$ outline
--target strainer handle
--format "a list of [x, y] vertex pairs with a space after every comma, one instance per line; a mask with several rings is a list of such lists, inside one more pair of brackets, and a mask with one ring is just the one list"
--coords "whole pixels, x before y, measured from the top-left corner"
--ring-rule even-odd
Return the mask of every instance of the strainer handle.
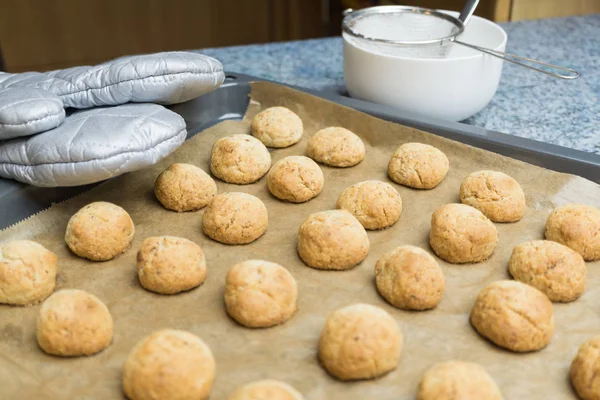
[[465, 3], [458, 19], [466, 26], [468, 22], [473, 14], [479, 2], [479, 0], [467, 0]]
[[[570, 80], [578, 78], [581, 75], [576, 71], [569, 68], [563, 67], [548, 63], [513, 54], [490, 49], [474, 45], [457, 40], [453, 40], [453, 42], [479, 51], [515, 64], [537, 71], [556, 78]], [[569, 74], [554, 73], [519, 61], [519, 60], [526, 61], [532, 64], [551, 68], [560, 71], [565, 71]]]

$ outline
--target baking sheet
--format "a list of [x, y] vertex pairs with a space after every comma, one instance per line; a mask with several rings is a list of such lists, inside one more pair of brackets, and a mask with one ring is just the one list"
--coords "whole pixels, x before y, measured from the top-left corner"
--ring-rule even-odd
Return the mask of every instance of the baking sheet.
[[[600, 332], [599, 300], [600, 263], [589, 263], [586, 294], [572, 304], [554, 304], [556, 331], [549, 347], [537, 353], [514, 354], [496, 347], [479, 337], [468, 323], [468, 314], [478, 291], [490, 282], [508, 278], [506, 265], [513, 247], [522, 241], [542, 238], [545, 219], [554, 206], [572, 201], [600, 206], [600, 186], [580, 177], [557, 173], [381, 120], [307, 94], [273, 84], [255, 83], [252, 87], [252, 100], [244, 122], [226, 121], [190, 139], [178, 151], [154, 167], [117, 178], [67, 202], [58, 205], [0, 233], [0, 240], [29, 239], [38, 241], [59, 256], [58, 288], [80, 288], [95, 294], [107, 304], [115, 320], [114, 342], [106, 351], [91, 357], [65, 358], [51, 357], [38, 349], [34, 335], [35, 319], [39, 306], [23, 308], [0, 306], [0, 399], [122, 399], [120, 383], [123, 363], [130, 349], [141, 338], [160, 328], [186, 329], [200, 336], [212, 349], [218, 366], [212, 399], [224, 399], [236, 387], [257, 379], [268, 378], [283, 379], [300, 390], [307, 399], [413, 399], [422, 373], [435, 362], [458, 359], [481, 363], [498, 383], [506, 399], [575, 399], [568, 382], [568, 365], [581, 343]], [[263, 199], [269, 211], [269, 228], [264, 236], [250, 245], [230, 247], [210, 240], [201, 231], [202, 212], [177, 214], [163, 209], [153, 196], [153, 183], [160, 171], [173, 162], [189, 162], [207, 170], [211, 145], [218, 137], [249, 132], [249, 119], [262, 108], [277, 105], [287, 106], [299, 114], [305, 125], [304, 140], [288, 149], [272, 150], [273, 163], [288, 155], [305, 154], [307, 137], [324, 126], [342, 126], [357, 132], [367, 147], [366, 160], [352, 169], [323, 168], [326, 183], [323, 194], [305, 204], [281, 203], [268, 193], [264, 178], [254, 185], [240, 186], [217, 182], [219, 192], [244, 191]], [[508, 173], [521, 183], [527, 195], [528, 208], [524, 220], [514, 224], [497, 224], [500, 236], [499, 246], [490, 260], [476, 265], [449, 265], [438, 259], [446, 278], [446, 293], [440, 305], [434, 311], [408, 312], [391, 308], [375, 291], [373, 269], [378, 256], [401, 244], [419, 245], [430, 251], [427, 244], [431, 212], [443, 204], [458, 201], [459, 184], [469, 173], [481, 169], [494, 169]], [[387, 162], [397, 146], [408, 141], [418, 141], [435, 145], [447, 154], [452, 168], [444, 181], [432, 191], [417, 191], [394, 184], [402, 196], [404, 207], [399, 223], [385, 231], [369, 232], [371, 247], [368, 259], [351, 271], [317, 271], [304, 265], [295, 252], [297, 228], [310, 213], [335, 207], [337, 197], [345, 187], [368, 178], [389, 181], [386, 174]], [[399, 368], [379, 380], [345, 383], [331, 379], [316, 361], [317, 340], [327, 316], [337, 308], [357, 302], [373, 303], [387, 310], [398, 321], [405, 339]], [[260, 330], [245, 329], [226, 316], [222, 298], [226, 271], [233, 264], [253, 257], [284, 264], [296, 279], [299, 286], [298, 313], [283, 326]], [[173, 296], [156, 295], [139, 287], [134, 264], [137, 250], [146, 236], [173, 235], [185, 237], [201, 244], [207, 256], [208, 278], [201, 288]], [[62, 239], [69, 217], [87, 203], [100, 200], [113, 202], [127, 209], [136, 224], [136, 233], [131, 249], [113, 261], [99, 263], [88, 262], [71, 255]]]

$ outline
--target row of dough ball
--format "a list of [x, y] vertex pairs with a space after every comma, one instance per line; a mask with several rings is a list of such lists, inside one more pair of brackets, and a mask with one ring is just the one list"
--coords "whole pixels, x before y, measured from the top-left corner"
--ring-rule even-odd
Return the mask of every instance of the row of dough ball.
[[[262, 178], [271, 168], [271, 156], [265, 145], [252, 136], [244, 134], [236, 134], [218, 139], [212, 146], [210, 161], [210, 171], [220, 180], [235, 184], [251, 184]], [[338, 127], [329, 127], [316, 132], [309, 140], [307, 148], [308, 158], [323, 164], [336, 167], [348, 167], [356, 165], [364, 159], [365, 149], [362, 140], [352, 132], [344, 128]]]
[[[342, 380], [370, 379], [378, 377], [396, 368], [402, 347], [402, 335], [393, 318], [378, 307], [362, 304], [341, 308], [329, 317], [319, 340], [318, 352], [321, 363], [330, 374]], [[500, 346], [515, 351], [530, 351], [546, 347], [554, 330], [551, 303], [542, 293], [527, 285], [512, 281], [494, 282], [480, 292], [471, 313], [471, 322], [478, 332]], [[50, 354], [69, 356], [89, 355], [105, 349], [112, 341], [113, 323], [107, 307], [95, 296], [80, 290], [62, 290], [49, 297], [42, 305], [37, 322], [36, 336], [40, 347]], [[280, 272], [284, 271], [295, 287], [295, 282], [283, 267], [262, 261], [251, 261], [233, 266], [228, 273], [225, 297], [228, 312], [232, 305], [239, 314], [229, 312], [237, 321], [265, 316], [261, 311], [247, 305], [256, 305], [262, 296], [278, 301], [290, 291], [283, 287], [273, 287], [273, 283], [281, 282]], [[155, 390], [150, 382], [154, 381], [152, 374], [160, 373], [161, 361], [172, 362], [173, 355], [169, 345], [181, 349], [169, 339], [145, 339], [132, 350], [124, 370], [124, 392], [132, 399], [146, 399], [145, 390]], [[186, 369], [193, 365], [202, 365], [193, 372], [203, 376], [195, 377], [201, 381], [198, 396], [207, 397], [214, 378], [214, 360], [208, 348], [198, 339], [195, 346], [193, 337], [184, 344], [192, 344], [192, 349], [186, 349], [184, 359], [177, 365], [182, 371], [178, 378], [186, 380], [190, 377]], [[587, 358], [596, 356], [586, 343], [575, 360], [571, 374], [578, 391], [577, 382], [593, 380], [588, 370], [596, 365]], [[432, 390], [424, 379], [420, 387], [425, 393]], [[265, 310], [276, 308], [282, 304], [264, 306]], [[150, 368], [144, 358], [155, 360]], [[292, 306], [290, 316], [295, 308], [295, 292]], [[581, 390], [590, 392], [588, 386], [583, 385]], [[183, 387], [178, 379], [174, 387]], [[245, 293], [239, 289], [251, 287]]]
[[[555, 209], [546, 222], [546, 238], [554, 241], [535, 241], [523, 243], [515, 248], [509, 264], [509, 271], [513, 277], [540, 289], [553, 301], [571, 301], [580, 296], [585, 284], [585, 265], [580, 258], [560, 242], [590, 258], [596, 255], [600, 246], [597, 233], [600, 229], [600, 211], [590, 206], [569, 204]], [[344, 210], [331, 210], [311, 214], [300, 227], [298, 237], [298, 253], [305, 263], [317, 269], [351, 269], [367, 257], [370, 244], [363, 225], [369, 227], [368, 212], [359, 213], [360, 221]], [[36, 243], [28, 241], [13, 241], [0, 245], [0, 271], [6, 278], [0, 282], [0, 303], [23, 305], [36, 303], [44, 299], [54, 290], [57, 260], [55, 255]], [[72, 217], [68, 224], [65, 239], [70, 249], [79, 256], [93, 260], [107, 260], [125, 251], [130, 245], [135, 229], [129, 214], [120, 207], [107, 202], [96, 202], [85, 206]], [[227, 243], [241, 243], [253, 241], [264, 233], [268, 224], [266, 207], [258, 198], [244, 193], [223, 193], [208, 207], [203, 218], [203, 230], [212, 238]], [[489, 243], [480, 239], [488, 237], [497, 238], [496, 228], [473, 208], [462, 205], [446, 205], [437, 210], [432, 217], [431, 244], [437, 255], [452, 254], [448, 249], [475, 255], [490, 253]], [[187, 245], [188, 251], [180, 253], [180, 257], [198, 258], [202, 251], [192, 243]], [[355, 194], [357, 184], [342, 193], [337, 203], [343, 205], [345, 193]], [[140, 280], [150, 282], [146, 271], [153, 270], [148, 266], [140, 275]], [[480, 238], [475, 244], [461, 242], [461, 238]], [[398, 217], [402, 209], [399, 194], [395, 209]], [[148, 239], [142, 247], [152, 250], [152, 240]], [[484, 235], [491, 225], [494, 235]], [[453, 226], [444, 225], [441, 221], [452, 221]], [[202, 281], [201, 273], [197, 273], [195, 281]], [[365, 196], [377, 191], [368, 189]], [[456, 261], [446, 255], [446, 261]], [[457, 235], [449, 237], [448, 232]]]

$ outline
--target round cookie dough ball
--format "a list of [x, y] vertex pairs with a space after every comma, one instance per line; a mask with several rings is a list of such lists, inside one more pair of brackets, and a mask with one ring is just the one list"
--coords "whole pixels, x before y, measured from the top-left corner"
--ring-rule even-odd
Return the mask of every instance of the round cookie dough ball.
[[463, 204], [448, 204], [439, 208], [433, 213], [431, 221], [430, 244], [435, 253], [442, 259], [450, 263], [474, 263], [484, 261], [491, 256], [498, 242], [498, 233], [494, 224], [477, 209]]
[[520, 244], [514, 248], [509, 263], [509, 271], [513, 278], [536, 288], [545, 294], [551, 301], [560, 302], [569, 302], [575, 300], [583, 294], [585, 288], [586, 274], [586, 265], [581, 255], [569, 248], [556, 242], [540, 240], [536, 240]]
[[600, 260], [600, 210], [594, 207], [580, 204], [567, 204], [554, 209], [546, 221], [545, 234], [546, 239], [558, 242], [567, 246], [574, 250], [583, 256], [584, 260], [589, 261]]
[[434, 365], [426, 371], [419, 385], [417, 396], [417, 400], [502, 400], [503, 398], [499, 389], [496, 384], [483, 367], [475, 363], [458, 361], [448, 361], [439, 363]]
[[227, 312], [235, 320], [242, 325], [252, 328], [265, 328], [284, 323], [291, 318], [296, 310], [297, 292], [296, 281], [286, 269], [279, 264], [260, 260], [248, 260], [235, 265], [227, 272], [224, 298]]
[[267, 149], [262, 142], [252, 136], [244, 134], [237, 134], [231, 136], [225, 137], [218, 140], [214, 143], [211, 154], [210, 167], [213, 174], [218, 178], [226, 182], [236, 184], [249, 184], [257, 181], [265, 175], [271, 166], [271, 157]]
[[72, 216], [66, 228], [65, 240], [71, 251], [80, 257], [95, 261], [107, 261], [122, 253], [130, 246], [135, 230], [132, 219], [124, 209], [114, 204], [107, 202], [95, 202], [85, 206]]
[[330, 210], [311, 214], [303, 223], [299, 229], [297, 249], [300, 257], [308, 266], [318, 269], [329, 270], [344, 270], [352, 268], [364, 260], [368, 254], [370, 243], [365, 229], [355, 217], [346, 210]]
[[275, 163], [267, 175], [267, 187], [272, 194], [279, 199], [295, 203], [300, 203], [305, 202], [315, 197], [321, 193], [324, 185], [324, 178], [323, 173], [320, 168], [314, 161], [307, 157], [301, 156], [289, 156]]
[[59, 356], [79, 356], [95, 354], [105, 349], [110, 345], [113, 335], [113, 321], [109, 311], [102, 301], [95, 296], [82, 290], [66, 289], [55, 293], [42, 303], [37, 320], [36, 333], [38, 344], [46, 353]]
[[384, 254], [377, 262], [375, 268], [376, 287], [378, 291], [389, 303], [398, 308], [412, 310], [424, 310], [435, 308], [443, 297], [445, 285], [444, 275], [434, 258], [424, 250], [414, 246], [401, 246]]
[[329, 316], [320, 337], [318, 353], [319, 359], [324, 368], [333, 376], [341, 380], [349, 380], [372, 379], [383, 375], [395, 369], [398, 365], [403, 341], [402, 334], [395, 321], [387, 312], [380, 308], [366, 304], [355, 304], [337, 310]]
[[527, 352], [539, 350], [547, 346], [551, 340], [554, 330], [554, 324], [552, 304], [546, 295], [533, 287], [517, 281], [498, 281], [487, 286], [480, 292], [471, 311], [470, 318], [471, 323], [478, 333], [499, 346], [515, 352]]
[[205, 210], [202, 221], [202, 227], [205, 234], [214, 240], [222, 243], [236, 245], [249, 243], [257, 239], [265, 233], [268, 225], [268, 217], [267, 210], [263, 202], [258, 198], [249, 194], [238, 192], [221, 193], [214, 197]]
[[449, 160], [443, 152], [432, 146], [420, 143], [405, 143], [397, 148], [390, 160], [388, 166], [388, 174], [393, 181], [399, 184], [413, 188], [420, 189], [431, 189], [437, 186], [445, 177], [449, 169]]
[[212, 388], [215, 376], [215, 361], [210, 349], [200, 338], [193, 334], [185, 331], [165, 329], [155, 332], [139, 341], [130, 352], [124, 366], [123, 377], [123, 388], [126, 396], [132, 400], [159, 399], [166, 400], [195, 399], [202, 400], [208, 399]]
[[390, 184], [375, 180], [370, 180], [355, 184], [345, 189], [338, 198], [337, 203], [338, 208], [347, 210], [355, 216], [365, 229], [374, 230], [384, 229], [396, 223], [398, 220], [402, 211], [402, 199], [400, 195]]
[[192, 289], [202, 284], [205, 280], [207, 274], [205, 256], [200, 246], [186, 238], [164, 236], [162, 237], [150, 237], [144, 240], [137, 255], [137, 263], [138, 275], [141, 285], [148, 290], [162, 294], [173, 294]]
[[229, 400], [303, 400], [303, 396], [294, 388], [285, 382], [269, 379], [253, 382], [243, 386], [235, 391], [229, 398]]
[[57, 256], [38, 243], [26, 240], [17, 240], [0, 244], [0, 303], [14, 305], [28, 305], [37, 303], [45, 299], [54, 291], [57, 271]]
[[303, 124], [301, 119], [293, 112], [287, 108], [283, 107], [272, 107], [264, 110], [257, 114], [252, 121], [251, 126], [252, 135], [262, 142], [265, 146], [276, 148], [284, 148], [292, 145], [300, 141], [303, 133]]
[[217, 193], [217, 187], [215, 181], [205, 172], [201, 169], [193, 165], [181, 163], [174, 163], [162, 172], [155, 181], [154, 191], [157, 198], [165, 208], [178, 212], [195, 211], [205, 207], [208, 203]]
[[361, 139], [355, 134], [347, 129], [339, 127], [331, 127], [320, 130], [310, 137], [307, 147], [307, 155], [314, 160], [323, 164], [335, 167], [351, 167], [361, 162], [365, 156], [365, 147]]
[[597, 361], [600, 360], [600, 336], [596, 336], [582, 344], [571, 364], [570, 371], [570, 380], [579, 397], [583, 400], [596, 400], [600, 399], [600, 363]]
[[526, 206], [525, 195], [519, 183], [514, 179], [508, 175], [501, 172], [486, 170], [473, 172], [464, 180], [460, 188], [460, 199], [463, 204], [469, 205], [479, 210], [493, 222], [515, 222], [520, 220], [524, 215]]

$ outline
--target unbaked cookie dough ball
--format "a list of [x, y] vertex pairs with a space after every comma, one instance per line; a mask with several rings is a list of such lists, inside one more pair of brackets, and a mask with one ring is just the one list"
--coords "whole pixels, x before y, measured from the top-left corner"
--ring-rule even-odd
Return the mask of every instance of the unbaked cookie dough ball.
[[130, 246], [135, 230], [132, 219], [124, 209], [114, 204], [107, 202], [95, 202], [85, 206], [72, 216], [66, 228], [65, 240], [71, 251], [80, 257], [95, 261], [107, 261], [121, 254]]
[[170, 400], [193, 399], [203, 400], [208, 399], [212, 388], [215, 376], [215, 361], [210, 349], [200, 338], [193, 334], [185, 331], [165, 329], [155, 332], [139, 341], [130, 352], [124, 366], [123, 377], [123, 387], [125, 395], [132, 400], [144, 400], [151, 399]]
[[276, 148], [284, 148], [292, 145], [300, 141], [303, 133], [303, 124], [301, 119], [293, 112], [287, 108], [278, 106], [265, 109], [256, 115], [252, 121], [251, 126], [252, 135], [262, 142], [265, 146]]
[[217, 193], [217, 187], [215, 181], [205, 172], [201, 169], [193, 165], [181, 163], [174, 163], [162, 172], [155, 181], [154, 190], [156, 197], [165, 208], [178, 212], [195, 211], [205, 207], [208, 203]]
[[525, 195], [520, 185], [515, 179], [504, 173], [490, 170], [482, 170], [470, 174], [463, 182], [460, 188], [460, 199], [463, 204], [469, 205], [479, 210], [493, 222], [515, 222], [520, 220], [524, 216], [526, 205]]
[[355, 217], [346, 210], [330, 210], [311, 214], [299, 228], [297, 249], [300, 257], [308, 266], [318, 269], [329, 270], [344, 270], [352, 268], [364, 260], [368, 254], [370, 243], [365, 229]]
[[527, 352], [539, 350], [547, 346], [551, 340], [554, 330], [554, 324], [552, 304], [546, 295], [533, 287], [517, 281], [498, 281], [487, 286], [480, 292], [471, 311], [470, 318], [471, 323], [480, 335], [488, 339], [499, 346], [515, 352]]
[[569, 302], [575, 300], [583, 294], [585, 288], [586, 274], [586, 264], [582, 257], [575, 251], [557, 242], [538, 240], [521, 243], [513, 249], [508, 268], [513, 278], [536, 288], [548, 296], [551, 301], [558, 302]]
[[55, 293], [42, 303], [37, 319], [36, 334], [38, 344], [46, 353], [59, 356], [79, 356], [95, 354], [105, 349], [110, 345], [113, 335], [113, 321], [109, 311], [102, 301], [95, 296], [82, 290], [70, 289], [64, 289]]
[[292, 386], [284, 382], [271, 379], [264, 380], [253, 382], [245, 385], [236, 390], [227, 400], [304, 400], [303, 396]]
[[413, 188], [420, 189], [431, 189], [437, 186], [445, 177], [449, 169], [449, 160], [443, 152], [432, 146], [420, 143], [406, 143], [398, 147], [390, 160], [388, 166], [388, 174], [393, 181], [399, 184]]
[[268, 171], [271, 166], [271, 157], [265, 145], [257, 139], [249, 135], [243, 134], [238, 134], [226, 137], [218, 140], [214, 143], [211, 154], [210, 167], [213, 174], [218, 178], [226, 182], [236, 184], [249, 184], [255, 182], [264, 176]]
[[307, 147], [307, 155], [314, 160], [323, 164], [335, 167], [351, 167], [361, 162], [365, 156], [365, 147], [361, 139], [355, 134], [347, 129], [339, 127], [331, 127], [320, 130], [310, 137]]
[[578, 395], [583, 400], [596, 400], [600, 399], [600, 363], [597, 361], [600, 360], [600, 336], [596, 336], [582, 344], [571, 364], [570, 371], [570, 380]]
[[150, 237], [144, 240], [137, 255], [137, 263], [138, 275], [141, 285], [148, 290], [162, 294], [173, 294], [192, 289], [202, 284], [205, 280], [207, 274], [205, 256], [200, 246], [188, 239], [168, 236], [161, 237]]
[[567, 204], [554, 209], [546, 221], [545, 234], [546, 239], [558, 242], [567, 246], [574, 250], [583, 256], [584, 260], [589, 261], [600, 260], [600, 209], [591, 206], [579, 204]]
[[235, 265], [227, 272], [224, 298], [227, 312], [235, 320], [242, 325], [252, 328], [265, 328], [284, 323], [291, 318], [296, 310], [297, 292], [297, 287], [295, 279], [285, 268], [278, 264], [260, 260], [248, 260]]
[[267, 187], [272, 194], [279, 199], [295, 203], [300, 203], [305, 202], [315, 197], [321, 193], [324, 185], [324, 178], [323, 173], [320, 168], [314, 161], [307, 157], [301, 156], [289, 156], [275, 163], [267, 175]]
[[245, 244], [249, 243], [257, 239], [265, 233], [268, 225], [268, 217], [267, 210], [263, 202], [258, 198], [249, 194], [238, 192], [230, 192], [217, 195], [205, 209], [202, 221], [202, 227], [205, 234], [214, 240], [222, 243], [234, 245]]
[[458, 361], [449, 361], [436, 364], [426, 371], [419, 385], [417, 396], [417, 400], [502, 400], [503, 398], [499, 389], [496, 384], [483, 367], [475, 363]]
[[12, 305], [28, 305], [37, 303], [45, 299], [54, 291], [57, 271], [57, 256], [38, 243], [26, 240], [16, 240], [0, 244], [0, 303]]
[[450, 263], [476, 263], [488, 259], [492, 254], [498, 242], [498, 232], [493, 223], [478, 210], [470, 206], [459, 204], [447, 204], [437, 209], [432, 215], [430, 235], [430, 244], [435, 253], [442, 259]]
[[320, 361], [324, 368], [333, 376], [341, 380], [356, 380], [377, 378], [395, 369], [399, 362], [403, 339], [402, 334], [395, 321], [387, 312], [380, 308], [366, 304], [355, 304], [337, 310], [328, 317], [325, 327], [320, 336], [318, 355]]
[[377, 262], [375, 268], [376, 289], [389, 303], [398, 308], [412, 310], [426, 310], [436, 307], [442, 299], [444, 293], [445, 283], [443, 272], [433, 257], [424, 250], [414, 246], [406, 246], [399, 247], [384, 254]]
[[345, 189], [338, 198], [337, 203], [338, 208], [347, 210], [355, 216], [365, 229], [374, 230], [384, 229], [396, 223], [400, 217], [402, 210], [402, 199], [399, 193], [389, 184], [381, 181], [374, 180], [370, 180], [355, 184]]

